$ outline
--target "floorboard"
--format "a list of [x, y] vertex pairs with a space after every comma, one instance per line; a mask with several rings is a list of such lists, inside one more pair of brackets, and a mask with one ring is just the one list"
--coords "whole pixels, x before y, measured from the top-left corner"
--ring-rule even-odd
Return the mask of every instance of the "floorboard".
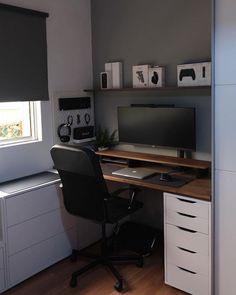
[[[4, 295], [85, 295], [115, 295], [120, 294], [114, 290], [113, 286], [115, 281], [111, 273], [102, 266], [92, 270], [88, 273], [81, 276], [78, 280], [78, 286], [73, 289], [69, 287], [70, 276], [73, 271], [76, 270], [88, 262], [88, 260], [84, 258], [79, 258], [77, 262], [71, 263], [69, 259], [64, 260], [43, 271], [13, 288], [5, 292]], [[138, 268], [134, 265], [128, 264], [122, 264], [116, 266], [126, 280], [126, 295], [180, 295], [187, 294], [164, 284], [163, 250], [160, 249], [150, 256], [145, 258], [144, 268]]]

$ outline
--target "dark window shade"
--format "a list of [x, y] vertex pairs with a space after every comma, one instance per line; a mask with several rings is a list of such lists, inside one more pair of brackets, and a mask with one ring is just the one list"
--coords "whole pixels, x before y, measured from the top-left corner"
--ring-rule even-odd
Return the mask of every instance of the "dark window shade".
[[26, 9], [6, 9], [6, 6], [1, 7], [0, 3], [0, 89], [0, 102], [9, 101], [26, 101], [49, 100], [48, 89], [47, 60], [46, 20], [45, 16], [35, 13], [29, 10], [29, 13], [24, 13]]

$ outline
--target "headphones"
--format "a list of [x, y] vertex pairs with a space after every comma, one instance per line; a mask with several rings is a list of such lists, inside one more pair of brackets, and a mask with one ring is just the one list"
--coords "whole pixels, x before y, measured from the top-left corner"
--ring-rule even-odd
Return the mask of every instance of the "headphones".
[[71, 126], [73, 123], [73, 118], [70, 114], [67, 118], [67, 123], [64, 123], [58, 126], [57, 132], [59, 139], [60, 137], [61, 142], [68, 142], [70, 141], [71, 131]]

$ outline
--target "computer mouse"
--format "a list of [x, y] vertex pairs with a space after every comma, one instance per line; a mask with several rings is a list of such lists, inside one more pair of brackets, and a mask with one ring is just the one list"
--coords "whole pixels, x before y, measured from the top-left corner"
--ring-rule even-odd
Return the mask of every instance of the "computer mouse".
[[160, 175], [160, 179], [158, 180], [163, 181], [171, 181], [172, 180], [172, 176], [167, 173], [161, 173]]

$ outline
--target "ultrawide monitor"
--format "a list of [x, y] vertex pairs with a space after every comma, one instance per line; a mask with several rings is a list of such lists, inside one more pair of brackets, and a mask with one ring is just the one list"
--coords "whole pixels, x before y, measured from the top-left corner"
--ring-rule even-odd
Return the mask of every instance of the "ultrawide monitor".
[[174, 148], [180, 150], [196, 150], [195, 121], [195, 108], [163, 107], [118, 107], [118, 121], [119, 141], [122, 142], [134, 144], [141, 144], [161, 147]]

